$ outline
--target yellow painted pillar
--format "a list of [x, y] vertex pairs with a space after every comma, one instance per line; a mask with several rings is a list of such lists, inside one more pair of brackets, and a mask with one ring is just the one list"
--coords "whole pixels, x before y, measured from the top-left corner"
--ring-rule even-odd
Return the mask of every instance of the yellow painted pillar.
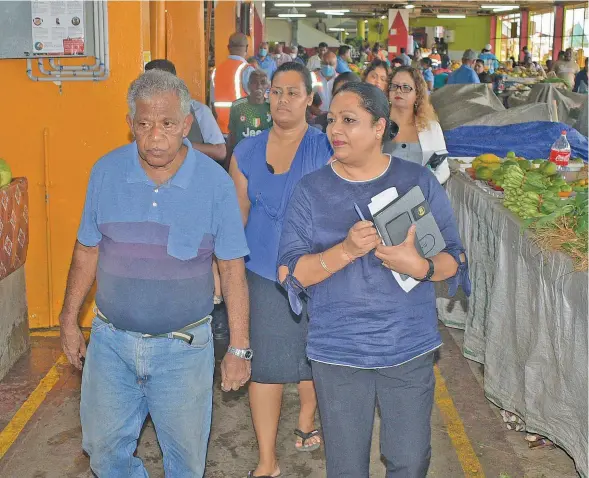
[[227, 57], [229, 53], [228, 48], [229, 38], [236, 30], [237, 6], [237, 2], [232, 0], [220, 1], [216, 2], [214, 13], [214, 32], [215, 36], [214, 40], [215, 48], [215, 65], [222, 63]]
[[362, 38], [363, 40], [365, 37], [366, 29], [366, 25], [364, 21], [365, 20], [358, 20], [357, 23], [357, 36]]
[[207, 68], [207, 57], [204, 34], [204, 2], [166, 1], [166, 58], [174, 63], [178, 74], [186, 83], [193, 98], [205, 103], [205, 95]]

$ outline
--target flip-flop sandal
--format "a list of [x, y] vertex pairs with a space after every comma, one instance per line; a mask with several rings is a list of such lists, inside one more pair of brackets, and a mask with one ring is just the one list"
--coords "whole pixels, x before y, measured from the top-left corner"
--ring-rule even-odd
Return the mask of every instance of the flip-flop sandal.
[[320, 448], [321, 443], [316, 443], [309, 445], [305, 445], [306, 441], [316, 436], [320, 436], [320, 433], [318, 429], [315, 429], [307, 433], [303, 432], [299, 429], [295, 429], [294, 434], [302, 439], [302, 445], [299, 447], [295, 445], [296, 450], [300, 452], [311, 452]]
[[257, 476], [253, 474], [254, 472], [253, 470], [248, 472], [247, 478], [277, 478], [281, 476], [281, 473], [278, 473], [280, 474], [274, 476], [270, 475], [261, 475]]

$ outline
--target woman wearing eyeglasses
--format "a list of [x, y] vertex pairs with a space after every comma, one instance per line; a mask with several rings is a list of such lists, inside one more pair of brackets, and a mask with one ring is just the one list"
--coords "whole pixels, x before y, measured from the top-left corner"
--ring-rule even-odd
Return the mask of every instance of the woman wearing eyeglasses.
[[433, 108], [429, 100], [428, 88], [420, 71], [414, 68], [404, 66], [394, 70], [389, 81], [388, 95], [391, 106], [390, 119], [399, 125], [399, 134], [391, 141], [385, 141], [383, 148], [383, 152], [402, 159], [430, 167], [441, 184], [449, 178], [450, 172], [447, 159], [443, 159], [448, 154], [443, 133]]

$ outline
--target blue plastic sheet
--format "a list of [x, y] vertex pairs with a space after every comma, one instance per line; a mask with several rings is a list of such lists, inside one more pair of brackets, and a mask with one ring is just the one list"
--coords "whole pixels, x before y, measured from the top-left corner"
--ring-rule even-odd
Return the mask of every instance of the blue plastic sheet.
[[588, 139], [573, 128], [563, 123], [547, 122], [530, 122], [504, 126], [463, 126], [444, 132], [448, 151], [452, 157], [475, 157], [481, 154], [491, 153], [503, 158], [508, 152], [513, 151], [519, 156], [528, 159], [547, 159], [552, 145], [560, 135], [562, 131], [566, 131], [568, 140], [571, 146], [571, 153], [573, 158], [582, 158], [586, 163], [588, 159]]

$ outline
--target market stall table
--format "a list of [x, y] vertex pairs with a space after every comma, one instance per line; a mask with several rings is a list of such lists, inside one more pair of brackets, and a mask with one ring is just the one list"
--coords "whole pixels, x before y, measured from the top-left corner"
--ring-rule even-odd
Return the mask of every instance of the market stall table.
[[447, 326], [465, 329], [463, 352], [467, 358], [485, 364], [484, 388], [487, 398], [501, 408], [517, 414], [525, 421], [527, 431], [545, 436], [561, 447], [571, 455], [581, 476], [586, 477], [588, 468], [587, 456], [588, 450], [587, 422], [588, 336], [587, 300], [588, 272], [574, 272], [571, 259], [562, 253], [542, 253], [533, 243], [530, 231], [522, 232], [520, 220], [504, 208], [500, 199], [492, 197], [463, 173], [454, 172], [447, 184], [447, 192], [453, 206], [469, 260], [472, 294], [468, 300], [464, 297], [448, 298], [442, 284], [438, 288], [438, 311], [440, 320]]

